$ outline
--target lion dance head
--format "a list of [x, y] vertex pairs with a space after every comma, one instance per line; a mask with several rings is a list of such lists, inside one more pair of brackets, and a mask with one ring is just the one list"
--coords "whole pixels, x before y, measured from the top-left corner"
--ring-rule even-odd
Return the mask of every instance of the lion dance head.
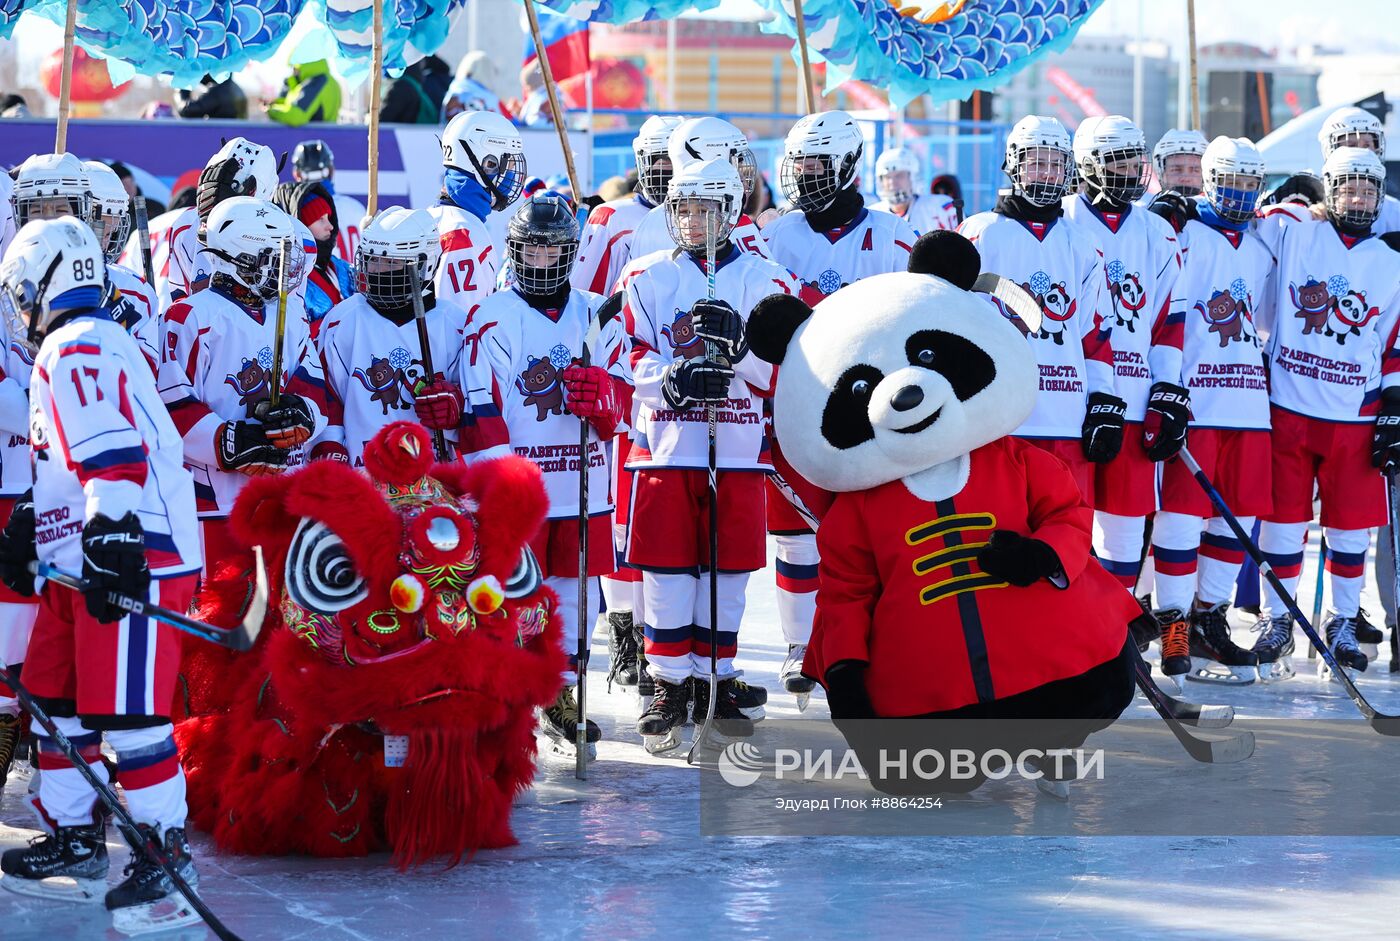
[[[554, 612], [558, 599], [546, 588], [528, 544], [548, 506], [537, 468], [514, 456], [470, 465], [433, 465], [431, 441], [420, 425], [398, 421], [383, 428], [365, 451], [365, 474], [338, 463], [319, 461], [284, 477], [255, 479], [240, 495], [230, 522], [241, 543], [262, 545], [271, 584], [267, 624], [254, 650], [238, 656], [195, 640], [187, 646], [182, 664], [185, 718], [178, 726], [188, 780], [191, 817], [225, 849], [238, 853], [350, 856], [389, 849], [402, 869], [438, 856], [456, 862], [476, 849], [511, 845], [511, 799], [532, 782], [534, 764], [534, 709], [554, 701], [565, 665]], [[199, 615], [216, 624], [236, 623], [247, 602], [250, 560], [225, 560], [200, 594]]]

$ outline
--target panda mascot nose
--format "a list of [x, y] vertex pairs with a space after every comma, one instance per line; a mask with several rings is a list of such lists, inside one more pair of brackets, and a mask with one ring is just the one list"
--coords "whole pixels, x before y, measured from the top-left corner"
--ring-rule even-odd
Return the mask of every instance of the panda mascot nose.
[[904, 412], [917, 407], [924, 399], [924, 392], [918, 385], [908, 385], [901, 388], [891, 399], [891, 407], [897, 411]]

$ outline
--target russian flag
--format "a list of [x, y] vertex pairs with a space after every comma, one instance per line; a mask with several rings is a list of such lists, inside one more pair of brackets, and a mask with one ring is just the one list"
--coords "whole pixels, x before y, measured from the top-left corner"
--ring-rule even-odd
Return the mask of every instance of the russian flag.
[[[537, 5], [542, 40], [546, 50], [554, 81], [558, 84], [571, 77], [587, 73], [591, 67], [588, 21], [552, 12]], [[525, 82], [525, 75], [537, 67], [538, 52], [525, 19], [525, 44], [522, 65], [522, 82], [525, 94], [521, 97], [529, 97], [529, 83]]]

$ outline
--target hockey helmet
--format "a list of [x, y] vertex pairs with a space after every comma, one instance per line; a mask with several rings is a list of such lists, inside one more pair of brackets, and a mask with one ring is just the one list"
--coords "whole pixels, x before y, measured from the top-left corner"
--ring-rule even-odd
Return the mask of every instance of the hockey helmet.
[[99, 307], [107, 290], [106, 265], [96, 236], [86, 224], [68, 215], [54, 220], [36, 219], [21, 227], [9, 245], [0, 266], [0, 308], [10, 335], [21, 340], [32, 349], [37, 348], [55, 318], [67, 310]]
[[67, 215], [88, 223], [92, 218], [92, 203], [91, 184], [87, 170], [81, 161], [70, 153], [32, 155], [19, 166], [14, 183], [12, 202], [15, 224], [21, 227], [31, 221], [42, 219], [54, 219]]
[[717, 117], [707, 116], [681, 121], [673, 130], [668, 143], [668, 152], [674, 173], [690, 162], [724, 158], [734, 165], [740, 176], [746, 200], [750, 197], [757, 182], [757, 165], [747, 137], [733, 124]]
[[844, 111], [829, 111], [803, 117], [789, 131], [784, 140], [784, 153], [780, 169], [780, 184], [784, 193], [796, 208], [804, 212], [820, 211], [830, 207], [840, 192], [854, 185], [858, 175], [864, 144], [864, 136], [852, 117]]
[[910, 149], [898, 147], [889, 149], [882, 153], [876, 161], [876, 176], [877, 190], [881, 198], [891, 205], [901, 206], [912, 202], [917, 192], [917, 182], [920, 172], [920, 162], [918, 156]]
[[710, 245], [718, 246], [728, 238], [738, 224], [744, 200], [743, 188], [737, 171], [728, 160], [712, 159], [692, 162], [678, 169], [669, 184], [666, 205], [666, 218], [670, 235], [677, 246], [689, 252], [705, 252]]
[[1132, 202], [1143, 196], [1147, 183], [1147, 157], [1145, 137], [1140, 129], [1128, 118], [1118, 115], [1086, 117], [1074, 134], [1072, 146], [1076, 169], [1088, 187], [1090, 199], [1120, 206]]
[[435, 219], [425, 210], [412, 210], [402, 207], [392, 207], [379, 213], [361, 233], [355, 256], [356, 289], [376, 308], [402, 308], [413, 301], [411, 268], [417, 267], [420, 289], [425, 293], [429, 290], [441, 255], [441, 248]]
[[1263, 158], [1253, 143], [1245, 138], [1230, 138], [1220, 135], [1209, 144], [1202, 159], [1203, 194], [1206, 200], [1217, 214], [1230, 222], [1243, 223], [1253, 217], [1261, 194], [1265, 168]]
[[1003, 168], [1012, 182], [1014, 191], [1036, 206], [1047, 207], [1059, 202], [1068, 190], [1070, 156], [1072, 151], [1070, 137], [1058, 120], [1050, 117], [1029, 115], [1017, 122], [1008, 134]]
[[671, 134], [682, 121], [678, 116], [652, 115], [643, 122], [633, 143], [633, 148], [638, 176], [638, 183], [642, 196], [655, 207], [664, 203], [673, 167], [668, 150]]
[[90, 224], [99, 240], [107, 263], [114, 263], [124, 250], [131, 228], [130, 198], [120, 178], [108, 165], [97, 161], [84, 161], [84, 167], [88, 173], [93, 202]]
[[484, 111], [465, 111], [452, 118], [444, 129], [441, 140], [444, 167], [468, 174], [484, 187], [492, 197], [492, 210], [502, 211], [519, 197], [526, 180], [526, 162], [520, 133], [510, 121], [499, 113]]
[[1379, 216], [1383, 200], [1386, 172], [1379, 156], [1369, 149], [1355, 147], [1339, 146], [1329, 155], [1323, 166], [1322, 177], [1325, 193], [1325, 205], [1330, 216], [1339, 223], [1360, 228], [1372, 226]]
[[575, 262], [579, 246], [579, 230], [577, 221], [566, 199], [556, 193], [540, 193], [523, 202], [510, 221], [506, 239], [507, 251], [516, 285], [523, 294], [534, 296], [556, 295], [567, 282]]
[[283, 246], [287, 245], [288, 268], [287, 281], [289, 287], [298, 283], [303, 273], [306, 254], [291, 217], [270, 202], [252, 197], [236, 196], [219, 203], [211, 212], [207, 225], [204, 251], [215, 258], [215, 276], [223, 275], [266, 300], [278, 296]]
[[293, 174], [298, 182], [318, 182], [330, 179], [334, 172], [334, 156], [332, 150], [325, 141], [317, 139], [299, 142], [296, 146], [292, 156]]

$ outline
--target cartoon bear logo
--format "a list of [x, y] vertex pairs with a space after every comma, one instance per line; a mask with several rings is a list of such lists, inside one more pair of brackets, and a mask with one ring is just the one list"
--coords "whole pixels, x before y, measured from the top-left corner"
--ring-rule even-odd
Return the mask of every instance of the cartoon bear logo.
[[1326, 324], [1333, 299], [1329, 286], [1310, 277], [1301, 287], [1291, 283], [1289, 287], [1291, 300], [1296, 309], [1295, 318], [1305, 319], [1305, 323], [1302, 334], [1321, 332]]
[[243, 358], [241, 369], [235, 374], [226, 375], [226, 384], [230, 385], [239, 395], [239, 406], [251, 406], [268, 395], [268, 372], [259, 361]]
[[370, 400], [381, 405], [383, 415], [387, 416], [391, 410], [403, 410], [410, 407], [400, 392], [405, 380], [402, 369], [396, 368], [389, 358], [372, 357], [370, 366], [367, 370], [363, 368], [356, 368], [352, 375], [370, 394]]
[[1339, 345], [1344, 345], [1348, 336], [1360, 336], [1361, 328], [1380, 315], [1379, 309], [1368, 305], [1364, 292], [1349, 290], [1332, 300], [1331, 309], [1324, 328], [1324, 335], [1336, 338]]
[[1070, 297], [1065, 282], [1052, 282], [1045, 272], [1037, 271], [1028, 282], [1022, 282], [1022, 288], [1034, 297], [1044, 315], [1040, 330], [1030, 335], [1039, 339], [1051, 339], [1057, 345], [1064, 345], [1066, 324], [1076, 314], [1077, 302]]
[[527, 362], [527, 368], [519, 374], [516, 384], [518, 390], [524, 397], [525, 405], [534, 405], [537, 410], [537, 421], [544, 422], [550, 414], [563, 415], [564, 394], [555, 364], [549, 358], [539, 357], [530, 357]]
[[1237, 279], [1227, 291], [1213, 291], [1209, 301], [1196, 303], [1194, 308], [1209, 325], [1208, 332], [1218, 334], [1221, 349], [1225, 347], [1232, 341], [1243, 342], [1254, 342], [1257, 336], [1253, 328], [1250, 307], [1251, 299], [1242, 279]]
[[661, 334], [667, 338], [677, 357], [689, 359], [703, 358], [705, 354], [705, 343], [696, 335], [690, 311], [683, 312], [678, 309], [672, 324], [661, 326]]

